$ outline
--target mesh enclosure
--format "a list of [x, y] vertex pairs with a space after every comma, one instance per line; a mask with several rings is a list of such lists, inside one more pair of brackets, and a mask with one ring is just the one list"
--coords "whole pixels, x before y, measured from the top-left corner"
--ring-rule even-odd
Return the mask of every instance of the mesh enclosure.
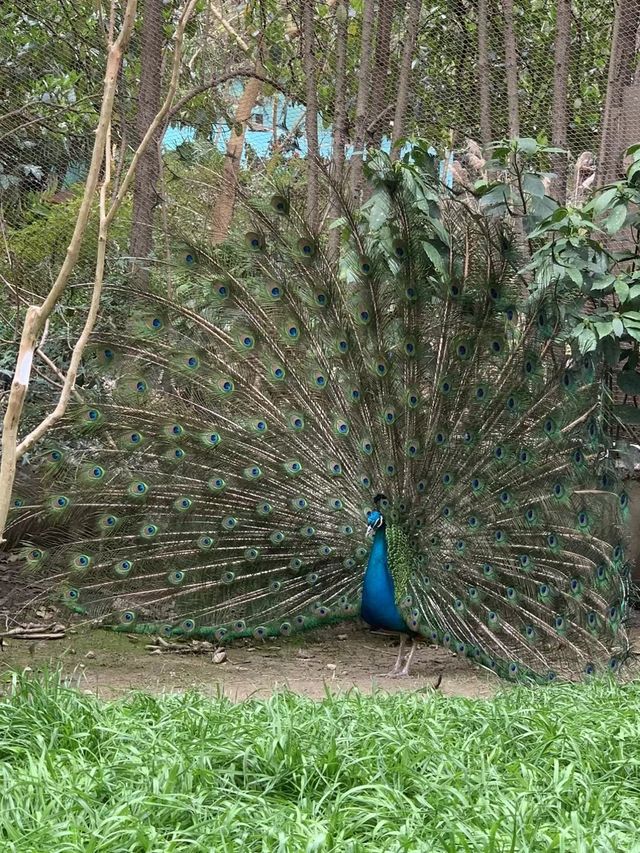
[[[307, 194], [307, 217], [312, 227], [327, 226], [331, 214], [319, 202], [319, 170], [328, 171], [359, 202], [366, 196], [361, 164], [369, 145], [399, 152], [406, 138], [419, 137], [430, 142], [440, 161], [440, 177], [449, 185], [471, 185], [483, 174], [485, 145], [493, 140], [525, 135], [567, 151], [548, 165], [558, 174], [553, 191], [558, 201], [582, 202], [594, 189], [624, 174], [624, 150], [640, 139], [640, 86], [637, 79], [640, 0], [593, 3], [582, 0], [347, 0], [238, 3], [212, 0], [199, 5], [187, 26], [173, 103], [142, 160], [136, 178], [109, 235], [109, 276], [135, 273], [145, 287], [151, 275], [148, 259], [172, 262], [174, 246], [200, 241], [219, 246], [227, 239], [239, 191], [251, 192], [285, 163]], [[102, 95], [109, 31], [118, 31], [126, 4], [70, 4], [65, 0], [21, 0], [5, 9], [0, 44], [0, 210], [2, 282], [0, 375], [6, 389], [13, 373], [22, 307], [43, 297], [62, 264], [87, 174]], [[134, 152], [167, 93], [175, 51], [175, 27], [183, 6], [161, 0], [142, 0], [120, 72], [111, 126], [112, 192], [116, 191]], [[63, 338], [51, 357], [63, 372], [69, 352], [63, 339], [73, 340], [82, 304], [82, 290], [69, 290], [55, 323]], [[91, 280], [97, 225], [91, 223], [70, 283], [78, 289]], [[42, 387], [33, 389], [34, 396], [60, 381], [44, 364]], [[157, 266], [171, 288], [179, 279], [167, 263]], [[621, 231], [610, 247], [624, 248], [630, 236]]]

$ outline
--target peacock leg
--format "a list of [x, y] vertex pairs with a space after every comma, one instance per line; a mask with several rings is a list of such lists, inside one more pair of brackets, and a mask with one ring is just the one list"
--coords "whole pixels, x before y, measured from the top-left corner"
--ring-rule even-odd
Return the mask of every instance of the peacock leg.
[[413, 636], [411, 642], [411, 647], [407, 656], [404, 666], [399, 674], [401, 676], [408, 676], [409, 674], [410, 666], [417, 647], [417, 641]]
[[400, 675], [401, 671], [402, 664], [404, 657], [404, 653], [406, 642], [406, 635], [401, 633], [400, 638], [400, 643], [398, 655], [393, 668], [389, 673], [386, 673], [387, 676], [394, 677]]

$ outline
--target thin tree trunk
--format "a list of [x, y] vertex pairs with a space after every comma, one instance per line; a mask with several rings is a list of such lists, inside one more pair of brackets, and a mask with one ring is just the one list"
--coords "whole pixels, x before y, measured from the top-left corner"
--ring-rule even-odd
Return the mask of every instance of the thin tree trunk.
[[355, 116], [354, 151], [351, 161], [351, 180], [353, 200], [358, 203], [360, 196], [363, 176], [362, 169], [365, 140], [365, 131], [367, 126], [369, 95], [371, 84], [372, 49], [375, 14], [374, 0], [363, 0], [362, 23], [359, 69], [359, 77]]
[[621, 167], [625, 144], [623, 118], [623, 103], [625, 87], [633, 81], [635, 66], [636, 39], [640, 18], [640, 0], [618, 0], [615, 17], [612, 41], [600, 147], [596, 175], [596, 185], [600, 186], [614, 181]]
[[[566, 149], [567, 144], [568, 106], [568, 87], [571, 29], [571, 0], [557, 0], [557, 14], [555, 44], [555, 59], [552, 122], [552, 142], [555, 147]], [[567, 183], [567, 154], [557, 154], [552, 156], [552, 169], [555, 174], [551, 190], [553, 196], [560, 205], [564, 205], [566, 201]]]
[[[115, 90], [121, 61], [135, 21], [136, 0], [128, 0], [119, 37], [109, 47], [101, 110], [96, 130], [91, 164], [87, 176], [83, 198], [65, 259], [49, 292], [42, 304], [29, 306], [23, 328], [17, 362], [4, 420], [1, 444], [3, 453], [0, 462], [0, 543], [3, 542], [17, 460], [39, 440], [65, 413], [70, 396], [74, 391], [77, 372], [85, 345], [98, 312], [100, 291], [102, 283], [99, 273], [104, 260], [104, 250], [109, 229], [130, 188], [141, 158], [155, 133], [168, 114], [177, 89], [185, 30], [197, 0], [187, 0], [176, 28], [171, 78], [165, 100], [135, 152], [119, 188], [106, 210], [107, 186], [100, 192], [100, 236], [98, 254], [92, 301], [85, 326], [73, 349], [72, 356], [56, 407], [18, 443], [17, 438], [21, 414], [29, 384], [34, 351], [40, 334], [66, 287], [79, 255], [102, 166], [110, 155], [109, 135]], [[110, 169], [105, 165], [105, 181]]]
[[[262, 88], [262, 81], [256, 78], [248, 78], [236, 110], [235, 119], [227, 145], [223, 170], [218, 194], [212, 215], [210, 231], [210, 237], [212, 245], [219, 245], [227, 238], [232, 221], [237, 192], [237, 184], [244, 144], [247, 123], [251, 116]], [[257, 74], [262, 74], [262, 66], [258, 59], [255, 70]]]
[[318, 183], [319, 156], [318, 135], [318, 106], [316, 80], [315, 37], [315, 0], [302, 0], [302, 33], [303, 65], [305, 76], [306, 98], [306, 110], [305, 125], [307, 141], [307, 192], [306, 215], [308, 226], [314, 234], [318, 226], [319, 208]]
[[478, 75], [481, 141], [484, 146], [489, 145], [493, 139], [491, 121], [491, 77], [489, 61], [488, 16], [488, 0], [478, 0]]
[[[335, 14], [336, 26], [335, 71], [335, 105], [333, 119], [332, 157], [334, 169], [334, 179], [337, 185], [341, 186], [344, 178], [344, 171], [346, 140], [347, 102], [347, 88], [346, 71], [348, 32], [348, 0], [338, 0]], [[329, 251], [332, 258], [337, 260], [339, 251], [340, 235], [338, 229], [332, 229], [329, 236]], [[341, 213], [340, 195], [334, 191], [332, 198], [331, 216], [335, 221]]]
[[509, 137], [517, 139], [520, 135], [519, 103], [518, 88], [518, 61], [515, 31], [514, 10], [513, 0], [502, 0], [502, 5], [504, 20], [504, 29], [505, 67], [507, 87], [508, 105]]
[[272, 117], [272, 149], [275, 154], [277, 149], [278, 137], [278, 117], [279, 97], [279, 93], [274, 92], [273, 96]]
[[55, 281], [41, 306], [31, 305], [27, 310], [22, 331], [17, 361], [3, 422], [2, 443], [2, 454], [0, 462], [0, 543], [4, 542], [4, 532], [9, 511], [17, 461], [21, 455], [18, 451], [18, 432], [23, 408], [29, 385], [34, 354], [40, 334], [67, 285], [80, 253], [105, 156], [106, 145], [109, 135], [118, 75], [123, 54], [127, 47], [135, 19], [136, 9], [136, 0], [128, 0], [119, 37], [109, 46], [100, 115], [97, 124], [91, 161], [86, 180], [84, 194], [66, 255]]
[[[160, 170], [158, 141], [157, 136], [146, 149], [135, 176], [133, 196], [133, 218], [130, 243], [130, 254], [133, 259], [133, 274], [136, 285], [144, 288], [148, 286], [150, 275], [146, 262], [153, 252], [153, 214], [159, 199], [157, 188]], [[162, 92], [163, 18], [163, 0], [143, 0], [141, 46], [141, 69], [135, 126], [135, 146], [139, 145], [160, 107]]]
[[400, 152], [399, 142], [404, 135], [409, 111], [409, 99], [411, 86], [413, 55], [416, 43], [422, 5], [422, 0], [409, 0], [409, 4], [405, 29], [405, 36], [403, 52], [398, 80], [392, 138], [392, 159], [396, 161]]
[[371, 103], [369, 115], [375, 122], [371, 128], [370, 144], [375, 147], [380, 143], [385, 127], [384, 116], [389, 105], [387, 90], [392, 26], [396, 0], [379, 0], [376, 33], [376, 38], [371, 85]]

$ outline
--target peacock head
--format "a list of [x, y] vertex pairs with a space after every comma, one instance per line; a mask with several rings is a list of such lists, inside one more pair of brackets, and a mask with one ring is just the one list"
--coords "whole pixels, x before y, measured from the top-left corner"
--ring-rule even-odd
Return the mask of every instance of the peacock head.
[[367, 514], [367, 524], [366, 535], [369, 536], [373, 535], [376, 531], [382, 528], [384, 524], [384, 518], [380, 511], [376, 509]]
[[373, 535], [376, 531], [382, 529], [385, 523], [383, 515], [379, 508], [380, 502], [385, 499], [385, 495], [379, 494], [374, 499], [375, 509], [367, 513], [367, 526], [366, 535], [369, 536]]

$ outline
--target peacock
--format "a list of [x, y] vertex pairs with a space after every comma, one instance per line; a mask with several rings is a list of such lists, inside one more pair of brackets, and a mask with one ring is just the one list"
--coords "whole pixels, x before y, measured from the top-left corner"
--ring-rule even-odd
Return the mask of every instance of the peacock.
[[507, 679], [538, 682], [618, 670], [627, 656], [628, 573], [622, 527], [629, 503], [607, 443], [607, 396], [597, 363], [562, 343], [562, 307], [549, 291], [530, 297], [521, 277], [518, 241], [506, 223], [483, 214], [471, 201], [439, 186], [431, 157], [417, 148], [395, 163], [381, 152], [369, 159], [370, 196], [358, 210], [333, 182], [329, 189], [341, 215], [315, 231], [298, 210], [295, 187], [283, 180], [259, 200], [244, 199], [238, 216], [244, 237], [231, 241], [233, 257], [182, 241], [175, 297], [160, 287], [138, 293], [128, 282], [111, 284], [112, 302], [127, 306], [122, 322], [106, 311], [92, 342], [82, 401], [74, 404], [42, 453], [37, 472], [14, 496], [14, 519], [36, 530], [21, 550], [26, 568], [49, 578], [75, 612], [117, 630], [208, 637], [225, 644], [239, 638], [283, 637], [356, 617], [403, 637], [394, 673], [408, 674], [417, 638], [442, 646]]

